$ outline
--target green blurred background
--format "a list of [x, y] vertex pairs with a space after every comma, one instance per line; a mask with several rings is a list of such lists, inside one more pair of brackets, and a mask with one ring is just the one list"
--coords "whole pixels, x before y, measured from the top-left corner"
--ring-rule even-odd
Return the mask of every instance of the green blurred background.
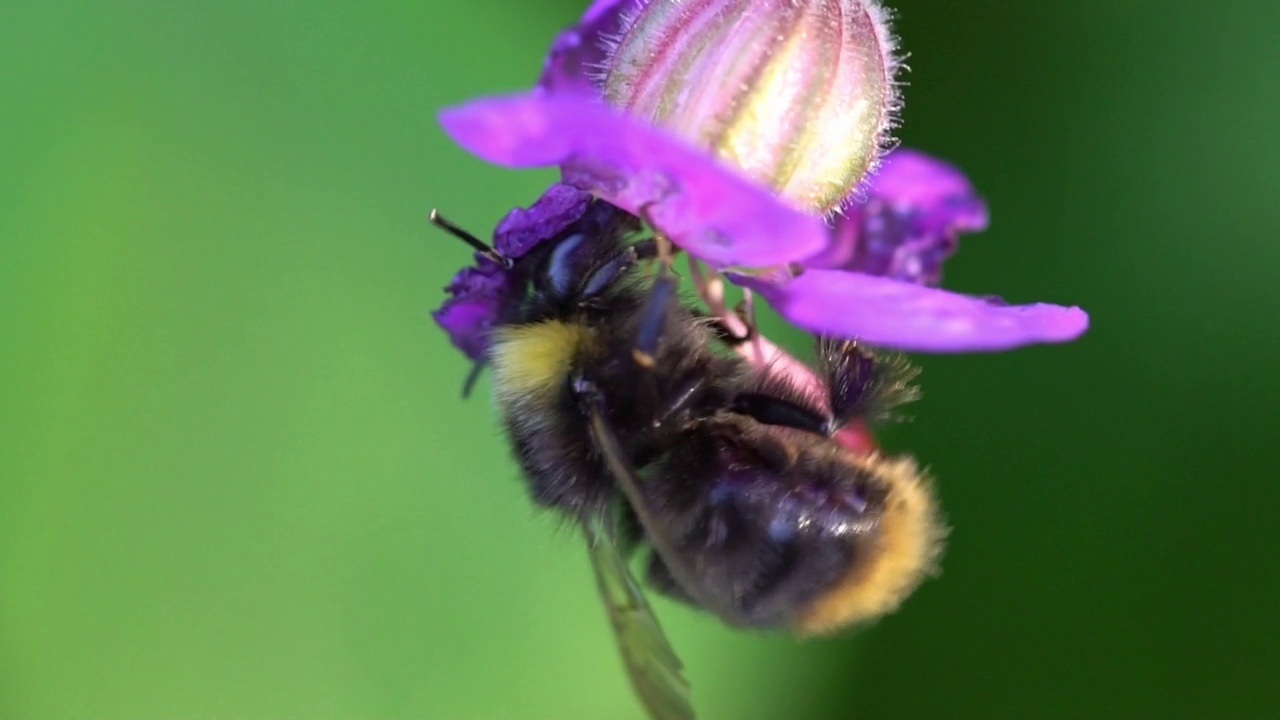
[[[466, 366], [426, 315], [467, 252], [424, 221], [432, 205], [480, 232], [537, 194], [552, 175], [490, 168], [450, 145], [433, 120], [440, 105], [529, 84], [555, 31], [575, 19], [585, 1], [443, 0], [412, 3], [8, 0], [0, 8], [0, 717], [18, 719], [637, 718], [577, 537], [530, 508], [486, 400], [457, 397]], [[995, 355], [921, 357], [927, 399], [886, 440], [933, 466], [954, 531], [942, 578], [925, 585], [900, 613], [853, 637], [809, 642], [739, 633], [661, 600], [657, 609], [686, 661], [704, 718], [1280, 717], [1280, 555], [1277, 550], [1280, 311], [1280, 6], [1272, 2], [1177, 3], [1137, 0], [1094, 3], [900, 0], [898, 28], [911, 55], [903, 140], [961, 164], [992, 204], [992, 230], [969, 238], [948, 268], [947, 285], [968, 291], [1084, 305], [1095, 324], [1082, 342]]]

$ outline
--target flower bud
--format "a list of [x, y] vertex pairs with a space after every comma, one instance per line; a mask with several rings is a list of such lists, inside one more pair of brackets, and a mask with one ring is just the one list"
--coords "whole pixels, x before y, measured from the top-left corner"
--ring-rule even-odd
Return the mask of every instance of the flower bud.
[[873, 0], [650, 0], [622, 30], [604, 75], [606, 100], [689, 140], [775, 190], [794, 205], [817, 213], [832, 210], [846, 197], [872, 165], [883, 145], [896, 103], [894, 48], [882, 8]]

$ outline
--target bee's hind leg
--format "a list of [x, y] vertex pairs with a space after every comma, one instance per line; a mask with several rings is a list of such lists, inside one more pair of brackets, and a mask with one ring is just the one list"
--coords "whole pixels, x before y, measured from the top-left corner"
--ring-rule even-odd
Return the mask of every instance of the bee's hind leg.
[[658, 264], [657, 271], [649, 294], [641, 310], [641, 318], [632, 352], [633, 359], [641, 367], [651, 369], [655, 366], [657, 349], [665, 322], [668, 307], [675, 297], [677, 281], [672, 269], [675, 248], [669, 239], [657, 230], [658, 226], [648, 214], [648, 207], [643, 207], [638, 215], [654, 230], [653, 237], [632, 246], [632, 252], [643, 258], [655, 258]]
[[650, 586], [656, 591], [669, 598], [685, 604], [697, 607], [698, 603], [674, 578], [670, 571], [657, 553], [651, 553], [645, 564], [645, 578]]
[[784, 398], [760, 392], [743, 392], [734, 396], [730, 408], [732, 412], [749, 417], [763, 424], [786, 427], [829, 437], [839, 429], [839, 423], [830, 415], [812, 407]]
[[902, 354], [877, 350], [859, 341], [820, 337], [818, 343], [818, 353], [823, 381], [826, 386], [833, 417], [837, 426], [844, 426], [856, 418], [872, 421], [894, 418], [894, 408], [920, 398], [919, 388], [913, 382], [919, 372], [918, 368], [910, 364]]
[[676, 280], [670, 271], [668, 263], [660, 266], [649, 294], [641, 310], [640, 320], [632, 352], [633, 360], [643, 368], [652, 369], [656, 363], [656, 355], [662, 332], [666, 320], [668, 304], [674, 299], [676, 288]]
[[744, 625], [745, 621], [738, 610], [722, 602], [705, 588], [698, 574], [689, 562], [687, 556], [680, 553], [668, 527], [658, 516], [642, 488], [643, 482], [617, 435], [608, 421], [608, 412], [602, 392], [593, 382], [579, 374], [570, 381], [571, 391], [588, 419], [592, 438], [597, 449], [643, 530], [643, 535], [669, 571], [671, 576], [697, 604], [714, 612], [732, 624]]

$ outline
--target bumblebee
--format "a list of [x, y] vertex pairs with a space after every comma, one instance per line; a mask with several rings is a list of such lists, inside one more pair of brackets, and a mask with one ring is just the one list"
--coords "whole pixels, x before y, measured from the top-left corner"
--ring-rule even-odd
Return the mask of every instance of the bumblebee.
[[824, 634], [892, 611], [934, 567], [944, 533], [928, 478], [910, 458], [854, 453], [832, 438], [848, 423], [881, 417], [894, 405], [914, 398], [913, 369], [896, 356], [881, 354], [855, 342], [820, 338], [817, 391], [750, 363], [728, 347], [743, 340], [677, 297], [669, 250], [659, 235], [643, 237], [639, 219], [596, 199], [579, 221], [518, 259], [504, 259], [481, 241], [433, 213], [432, 220], [506, 267], [520, 291], [503, 306], [488, 337], [494, 393], [503, 424], [536, 504], [555, 509], [585, 528], [592, 564], [634, 686], [655, 718], [692, 718], [681, 668], [628, 567], [631, 556], [647, 551], [644, 574], [652, 589], [714, 614], [732, 626], [757, 629], [786, 628], [800, 635]]

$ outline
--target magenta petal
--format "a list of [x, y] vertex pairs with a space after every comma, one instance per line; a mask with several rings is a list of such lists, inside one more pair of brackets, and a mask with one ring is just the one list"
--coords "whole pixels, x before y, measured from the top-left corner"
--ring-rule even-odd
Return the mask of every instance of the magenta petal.
[[441, 123], [454, 140], [479, 157], [498, 164], [516, 167], [562, 165], [565, 181], [592, 192], [628, 212], [645, 217], [679, 246], [699, 257], [721, 265], [767, 266], [802, 260], [828, 245], [827, 230], [819, 220], [782, 203], [766, 188], [740, 176], [705, 153], [656, 128], [590, 100], [532, 93], [479, 100], [441, 112]]
[[811, 270], [783, 284], [732, 274], [731, 279], [762, 294], [783, 316], [794, 323], [815, 332], [862, 340], [871, 344], [911, 351], [940, 352], [999, 351], [1029, 344], [1063, 342], [1077, 338], [1088, 328], [1088, 316], [1081, 308], [1044, 304], [1009, 306], [995, 300], [973, 297], [877, 276], [833, 270]]
[[637, 8], [645, 4], [645, 0], [595, 0], [576, 25], [560, 33], [555, 40], [545, 62], [537, 87], [554, 92], [567, 92], [583, 95], [599, 95], [600, 91], [595, 78], [603, 73], [608, 54], [608, 46], [621, 31], [624, 19]]
[[950, 206], [956, 222], [970, 230], [982, 230], [987, 222], [985, 206], [976, 196], [976, 192], [964, 174], [955, 166], [918, 151], [901, 147], [885, 156], [876, 174], [871, 178], [866, 192], [867, 198], [875, 198], [900, 207], [911, 207], [929, 211], [941, 211]]
[[805, 262], [809, 266], [849, 270], [923, 284], [935, 284], [941, 279], [941, 265], [957, 249], [960, 235], [985, 229], [988, 221], [986, 205], [963, 174], [954, 166], [911, 149], [897, 149], [884, 158], [879, 170], [856, 198], [845, 203], [842, 215], [835, 217], [832, 245], [820, 256]]

